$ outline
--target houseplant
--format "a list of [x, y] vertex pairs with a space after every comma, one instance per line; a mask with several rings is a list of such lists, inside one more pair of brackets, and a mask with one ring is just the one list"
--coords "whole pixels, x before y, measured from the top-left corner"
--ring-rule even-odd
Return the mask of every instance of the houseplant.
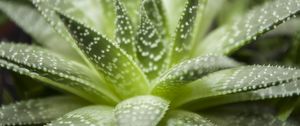
[[[227, 116], [223, 117], [221, 113], [213, 115], [197, 114], [197, 110], [205, 109], [214, 106], [245, 101], [260, 100], [282, 97], [289, 97], [299, 95], [298, 81], [300, 77], [299, 69], [286, 67], [263, 65], [246, 65], [232, 59], [227, 56], [267, 32], [274, 29], [280, 24], [294, 17], [300, 10], [300, 0], [274, 0], [254, 8], [242, 17], [228, 22], [204, 37], [207, 26], [211, 23], [213, 10], [205, 7], [211, 3], [205, 0], [163, 1], [158, 0], [108, 1], [87, 0], [83, 1], [77, 0], [50, 0], [14, 1], [1, 0], [0, 8], [38, 42], [41, 47], [35, 45], [15, 44], [3, 42], [0, 46], [1, 67], [41, 81], [59, 90], [73, 95], [66, 95], [19, 102], [3, 106], [0, 111], [1, 125], [28, 124], [49, 123], [46, 125], [119, 125], [123, 126], [186, 125], [256, 125], [261, 123], [271, 125], [298, 125], [294, 120], [278, 119], [267, 111], [258, 111], [259, 107], [255, 107], [249, 111], [239, 111], [238, 106], [235, 111], [227, 111], [227, 113], [239, 113], [240, 117], [228, 116], [234, 118], [228, 120]], [[175, 13], [178, 9], [176, 4], [183, 8], [181, 13]], [[252, 120], [247, 120], [250, 116]], [[240, 108], [245, 109], [244, 105]]]

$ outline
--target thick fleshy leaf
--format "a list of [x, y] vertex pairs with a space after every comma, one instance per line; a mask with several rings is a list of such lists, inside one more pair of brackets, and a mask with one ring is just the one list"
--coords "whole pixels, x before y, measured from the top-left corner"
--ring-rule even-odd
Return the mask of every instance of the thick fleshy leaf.
[[195, 28], [192, 35], [192, 45], [193, 43], [192, 52], [192, 57], [195, 52], [196, 52], [197, 46], [199, 44], [202, 42], [204, 37], [205, 37], [206, 33], [208, 33], [211, 27], [214, 22], [213, 20], [216, 18], [217, 14], [219, 14], [220, 13], [222, 8], [224, 7], [224, 2], [225, 4], [226, 0], [208, 0], [205, 9], [202, 11], [204, 11], [203, 15], [202, 13], [198, 13], [198, 15], [195, 24]]
[[106, 19], [107, 16], [106, 13], [107, 10], [104, 10], [103, 6], [111, 6], [109, 5], [101, 5], [105, 3], [104, 2], [97, 0], [83, 0], [85, 1], [79, 0], [31, 0], [40, 10], [41, 11], [48, 16], [55, 16], [55, 14], [53, 10], [54, 8], [74, 17], [75, 19], [80, 20], [86, 24], [94, 28], [98, 31], [104, 34], [106, 34], [110, 37], [113, 37], [113, 22]]
[[[191, 38], [192, 38], [192, 34], [194, 23], [197, 17], [198, 7], [200, 11], [201, 9], [200, 14], [201, 13], [205, 12], [203, 11], [206, 4], [207, 0], [187, 0], [186, 4], [181, 17], [177, 26], [175, 34], [173, 43], [172, 44], [171, 53], [171, 57], [170, 66], [174, 65], [188, 58], [190, 52], [192, 47]], [[201, 16], [203, 15], [198, 15]]]
[[113, 109], [112, 107], [104, 106], [89, 106], [87, 107], [81, 108], [70, 112], [50, 123], [46, 126], [113, 126], [115, 125], [113, 113]]
[[290, 119], [286, 121], [280, 121], [275, 115], [275, 111], [269, 106], [268, 106], [261, 104], [254, 104], [248, 103], [246, 104], [229, 105], [222, 107], [220, 107], [209, 109], [202, 114], [213, 122], [214, 122], [218, 125], [225, 126], [296, 126], [300, 125], [298, 121]]
[[67, 113], [83, 106], [87, 104], [82, 101], [73, 97], [67, 96], [59, 96], [55, 97], [51, 97], [42, 99], [23, 101], [11, 104], [2, 106], [0, 109], [0, 124], [1, 126], [14, 125], [20, 124], [21, 125], [28, 124], [28, 125], [44, 123], [50, 122], [50, 121], [59, 117]]
[[125, 98], [147, 92], [149, 83], [143, 72], [140, 69], [135, 63], [130, 56], [129, 56], [120, 48], [114, 43], [109, 40], [98, 32], [77, 21], [70, 17], [66, 16], [59, 12], [60, 17], [68, 28], [70, 32], [77, 41], [78, 47], [82, 50], [92, 63], [96, 66], [97, 70], [98, 70], [106, 76], [106, 80], [113, 84], [115, 90], [119, 93], [120, 97]]
[[181, 13], [184, 8], [185, 7], [183, 3], [187, 0], [162, 0], [165, 10], [166, 14], [166, 19], [167, 17], [169, 31], [171, 32], [176, 30], [176, 25], [178, 24], [181, 14]]
[[130, 56], [132, 56], [132, 58], [135, 58], [136, 52], [135, 48], [134, 35], [134, 29], [131, 21], [124, 6], [120, 0], [115, 0], [116, 17], [116, 33], [115, 40], [117, 45], [121, 48]]
[[183, 104], [183, 108], [186, 108], [190, 110], [196, 110], [203, 109], [209, 107], [226, 104], [233, 103], [248, 101], [266, 100], [268, 99], [283, 98], [296, 96], [300, 96], [300, 90], [299, 86], [300, 81], [299, 80], [288, 83], [276, 86], [268, 87], [268, 88], [251, 91], [239, 93], [230, 94], [217, 96], [215, 97], [211, 97], [196, 99], [184, 105]]
[[123, 2], [127, 9], [129, 17], [130, 17], [133, 23], [133, 24], [137, 25], [138, 24], [139, 16], [139, 11], [142, 0], [122, 0], [125, 2]]
[[286, 1], [278, 0], [274, 0], [267, 2], [262, 6], [260, 6], [253, 9], [244, 16], [237, 21], [235, 20], [218, 29], [208, 36], [203, 42], [204, 43], [199, 44], [196, 55], [204, 55], [209, 53], [218, 54], [229, 54], [252, 41], [257, 39], [256, 38], [269, 31], [276, 28], [279, 24], [283, 23], [293, 17], [300, 12], [300, 0], [284, 0]]
[[[59, 10], [64, 9], [64, 11], [69, 10], [68, 13], [69, 14], [77, 15], [76, 14], [78, 10], [76, 12], [76, 7], [72, 5], [76, 4], [71, 2], [73, 1], [71, 0], [62, 1], [58, 0], [30, 0], [33, 2], [32, 3], [42, 15], [48, 23], [52, 26], [54, 30], [68, 42], [74, 49], [88, 66], [94, 70], [94, 66], [88, 60], [77, 46], [74, 39], [72, 37], [63, 23], [55, 12], [54, 9], [58, 9]], [[81, 18], [86, 18], [84, 17], [76, 16], [74, 17]], [[77, 13], [80, 13], [80, 9], [79, 12]], [[97, 76], [101, 77], [100, 75]], [[59, 8], [62, 7], [64, 8]], [[83, 10], [85, 9], [84, 7]]]
[[168, 26], [164, 8], [162, 0], [143, 0], [143, 1], [142, 5], [145, 10], [148, 17], [151, 21], [157, 30], [160, 31], [159, 34], [160, 35], [164, 38], [165, 37], [167, 37], [168, 33]]
[[[189, 102], [199, 99], [200, 100], [204, 98], [213, 98], [213, 96], [219, 96], [228, 94], [232, 94], [242, 92], [252, 91], [255, 92], [255, 90], [259, 91], [259, 89], [265, 90], [275, 88], [271, 86], [280, 86], [285, 84], [290, 85], [296, 82], [300, 79], [300, 71], [296, 69], [279, 67], [271, 66], [243, 66], [245, 67], [240, 67], [224, 70], [217, 72], [213, 73], [202, 79], [198, 80], [187, 86], [182, 89], [180, 93], [182, 94], [177, 100], [176, 104], [178, 105]], [[246, 98], [249, 100], [249, 96], [237, 95], [236, 97], [240, 96], [241, 97], [235, 100]], [[283, 92], [276, 92], [281, 94]], [[228, 100], [226, 97], [224, 100]], [[221, 102], [220, 100], [216, 102]]]
[[139, 61], [141, 68], [146, 75], [147, 75], [150, 80], [152, 80], [161, 75], [164, 70], [166, 70], [167, 66], [166, 67], [167, 48], [164, 43], [164, 40], [160, 37], [163, 37], [157, 32], [159, 32], [154, 25], [147, 15], [146, 11], [144, 7], [142, 7], [141, 12], [141, 19], [139, 28], [136, 39], [137, 41], [137, 46], [136, 44], [137, 50], [137, 57]]
[[160, 123], [159, 125], [162, 126], [216, 126], [211, 121], [195, 113], [190, 112], [181, 110], [174, 110], [166, 113], [166, 115]]
[[2, 10], [8, 16], [13, 20], [24, 30], [29, 34], [36, 40], [38, 44], [55, 52], [62, 54], [67, 57], [72, 59], [79, 60], [79, 56], [75, 51], [62, 37], [58, 35], [44, 19], [41, 15], [36, 9], [25, 3], [18, 2], [14, 1], [0, 1], [0, 10]]
[[213, 72], [219, 71], [220, 70], [235, 67], [240, 65], [236, 62], [226, 57], [222, 56], [216, 56], [210, 55], [212, 56], [205, 56], [192, 59], [181, 63], [170, 70], [161, 76], [158, 80], [157, 84], [154, 88], [152, 92], [154, 94], [160, 96], [165, 97], [171, 100], [172, 99], [180, 92], [178, 88], [179, 88], [186, 84], [190, 83], [203, 77]]
[[168, 109], [169, 102], [165, 100], [155, 96], [138, 96], [126, 100], [118, 104], [115, 109], [115, 116], [117, 121], [117, 125], [122, 126], [132, 126], [136, 125], [137, 126], [156, 126], [163, 116]]
[[[99, 80], [95, 74], [86, 67], [82, 65], [64, 58], [44, 49], [38, 47], [21, 44], [1, 43], [0, 46], [0, 65], [1, 67], [29, 77], [43, 81], [53, 86], [73, 93], [91, 101], [92, 102], [97, 102], [104, 103], [109, 102], [116, 101], [116, 99], [112, 100], [108, 100], [107, 96], [112, 98], [115, 96], [110, 93], [103, 83]], [[100, 98], [94, 99], [92, 98], [96, 96]]]

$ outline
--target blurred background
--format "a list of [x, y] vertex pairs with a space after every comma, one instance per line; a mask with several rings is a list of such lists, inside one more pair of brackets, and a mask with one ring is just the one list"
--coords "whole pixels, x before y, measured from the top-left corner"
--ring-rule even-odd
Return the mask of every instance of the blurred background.
[[[241, 62], [248, 64], [264, 64], [283, 65], [297, 67], [300, 65], [300, 58], [296, 58], [300, 53], [300, 19], [293, 19], [287, 23], [278, 27], [277, 29], [261, 37], [254, 42], [239, 50], [235, 53], [231, 55], [231, 57]], [[45, 96], [59, 93], [49, 88], [44, 86], [40, 82], [34, 81], [29, 78], [9, 72], [5, 70], [1, 69], [0, 72], [0, 104], [6, 104], [17, 100], [33, 98], [38, 97]], [[226, 23], [236, 19], [247, 12], [247, 11], [255, 6], [259, 5], [268, 0], [225, 0], [220, 6], [218, 11], [210, 24], [208, 30], [206, 34], [218, 27]], [[0, 41], [7, 41], [11, 42], [33, 44], [32, 38], [17, 25], [11, 20], [0, 10]], [[214, 2], [210, 3], [215, 5], [214, 0], [209, 0]]]

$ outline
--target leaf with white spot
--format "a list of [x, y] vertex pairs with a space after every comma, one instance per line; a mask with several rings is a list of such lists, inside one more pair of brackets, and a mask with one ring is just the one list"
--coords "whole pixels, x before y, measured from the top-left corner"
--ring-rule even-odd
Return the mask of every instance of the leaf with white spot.
[[165, 60], [167, 56], [167, 48], [164, 43], [161, 37], [153, 23], [149, 18], [144, 7], [142, 7], [141, 12], [141, 19], [139, 29], [137, 33], [137, 38], [136, 36], [137, 44], [136, 46], [137, 50], [137, 57], [139, 61], [141, 68], [146, 75], [147, 75], [149, 80], [152, 80], [159, 76], [167, 67], [166, 60]]
[[107, 20], [106, 17], [107, 17], [105, 8], [102, 7], [105, 6], [110, 6], [108, 5], [102, 5], [102, 4], [106, 3], [98, 0], [83, 0], [85, 1], [79, 0], [31, 0], [38, 9], [46, 16], [51, 20], [49, 21], [55, 21], [55, 19], [51, 19], [51, 18], [56, 17], [55, 13], [53, 10], [54, 8], [74, 17], [75, 18], [96, 29], [101, 33], [109, 35], [109, 37], [114, 37], [112, 36], [113, 26], [113, 22], [110, 21], [112, 20]]
[[73, 97], [67, 96], [55, 96], [57, 97], [52, 97], [41, 99], [37, 99], [33, 100], [23, 101], [7, 105], [2, 106], [0, 109], [0, 125], [14, 125], [21, 124], [19, 125], [29, 124], [27, 125], [46, 123], [63, 115], [67, 113], [83, 106], [87, 104], [80, 100]]
[[115, 0], [116, 17], [116, 33], [115, 40], [117, 45], [125, 51], [128, 55], [132, 56], [132, 58], [135, 58], [136, 52], [135, 48], [134, 35], [134, 29], [131, 21], [124, 6], [120, 0]]
[[138, 96], [126, 100], [118, 104], [115, 109], [114, 113], [116, 118], [117, 124], [117, 125], [122, 126], [135, 126], [133, 125], [140, 126], [156, 126], [163, 117], [165, 113], [168, 109], [169, 102], [165, 100], [155, 96]]
[[185, 7], [183, 3], [187, 0], [162, 0], [162, 3], [165, 9], [166, 17], [166, 18], [168, 22], [168, 28], [169, 30], [167, 31], [175, 31], [176, 27], [176, 25], [177, 25], [181, 15], [181, 13], [184, 8]]
[[72, 111], [46, 125], [49, 126], [114, 126], [115, 124], [115, 122], [113, 114], [113, 109], [112, 107], [95, 105], [96, 106], [89, 106]]
[[224, 4], [226, 0], [208, 0], [207, 3], [206, 7], [201, 11], [205, 11], [203, 13], [199, 13], [195, 22], [195, 30], [193, 31], [192, 38], [192, 42], [191, 42], [193, 45], [191, 53], [191, 57], [196, 52], [197, 46], [203, 39], [207, 33], [211, 30], [212, 25], [214, 22], [214, 20], [218, 15], [221, 11], [221, 10], [224, 6]]
[[162, 0], [143, 0], [142, 5], [142, 6], [145, 10], [148, 17], [155, 26], [158, 31], [160, 31], [159, 33], [163, 38], [167, 36], [165, 35], [168, 35], [168, 27], [167, 20], [165, 14], [165, 12]]
[[152, 91], [153, 94], [171, 99], [172, 99], [180, 92], [179, 88], [183, 86], [201, 78], [213, 72], [219, 71], [220, 70], [234, 67], [239, 66], [239, 63], [238, 63], [234, 61], [229, 58], [222, 56], [216, 56], [210, 55], [212, 56], [205, 56], [192, 59], [181, 63], [177, 65], [170, 70], [168, 71], [160, 77], [157, 83], [157, 84]]
[[280, 24], [285, 22], [300, 12], [300, 0], [274, 0], [265, 3], [264, 5], [255, 8], [250, 11], [244, 16], [239, 19], [240, 20], [235, 20], [216, 30], [207, 37], [203, 42], [199, 44], [197, 50], [196, 55], [204, 55], [209, 53], [218, 54], [229, 54], [235, 51], [241, 47], [249, 43], [253, 40], [256, 40], [256, 38], [271, 30], [276, 28]]
[[190, 110], [196, 110], [203, 109], [209, 107], [226, 104], [233, 103], [248, 101], [266, 100], [268, 99], [283, 98], [296, 96], [300, 96], [300, 80], [295, 80], [297, 81], [294, 81], [276, 86], [268, 87], [269, 88], [260, 89], [252, 91], [243, 92], [231, 94], [221, 95], [213, 97], [211, 97], [196, 99], [192, 100], [187, 103], [183, 105], [183, 108], [187, 108]]
[[[68, 60], [47, 50], [38, 47], [21, 44], [1, 43], [0, 46], [0, 66], [6, 69], [11, 70], [19, 74], [25, 75], [38, 80], [45, 82], [50, 85], [70, 92], [80, 96], [92, 102], [101, 103], [105, 103], [116, 102], [116, 99], [110, 99], [115, 97], [110, 93], [106, 86], [99, 80], [95, 74], [86, 67], [81, 64]], [[98, 99], [92, 99], [97, 95]], [[98, 83], [102, 83], [101, 85]]]
[[109, 40], [98, 32], [75, 20], [63, 14], [58, 12], [58, 13], [72, 35], [77, 41], [78, 46], [85, 54], [89, 59], [96, 67], [96, 69], [105, 75], [105, 79], [111, 83], [114, 87], [117, 92], [122, 98], [126, 98], [132, 96], [142, 94], [148, 91], [149, 82], [148, 81], [144, 74], [131, 58], [120, 48], [114, 43]]
[[272, 107], [261, 104], [248, 103], [246, 104], [239, 104], [227, 105], [222, 107], [218, 107], [206, 110], [202, 113], [202, 115], [218, 125], [225, 126], [300, 126], [299, 122], [295, 119], [289, 119], [286, 121], [281, 121], [275, 116], [275, 112], [272, 108]]
[[54, 51], [55, 52], [62, 54], [69, 58], [76, 59], [74, 60], [80, 61], [79, 56], [75, 51], [68, 43], [64, 42], [65, 40], [58, 35], [44, 19], [36, 9], [25, 3], [13, 1], [0, 1], [0, 10], [1, 10], [14, 21], [36, 40], [38, 44], [42, 45], [44, 47]]
[[216, 126], [211, 121], [203, 117], [196, 113], [180, 110], [174, 110], [166, 113], [166, 115], [162, 120], [159, 125], [162, 126]]
[[[219, 96], [238, 93], [243, 92], [251, 91], [255, 92], [260, 90], [258, 89], [264, 90], [271, 89], [277, 86], [285, 85], [289, 85], [296, 82], [300, 79], [300, 70], [291, 68], [278, 67], [272, 66], [242, 66], [244, 67], [230, 68], [232, 69], [223, 70], [213, 73], [182, 88], [180, 94], [182, 94], [180, 97], [176, 98], [176, 106], [181, 105], [185, 103], [203, 99], [206, 98], [209, 100], [209, 98], [213, 98]], [[236, 94], [238, 99], [249, 98], [249, 96], [240, 95]], [[224, 99], [225, 102], [229, 99]], [[282, 93], [281, 91], [277, 93]], [[221, 102], [216, 100], [215, 100], [217, 102]]]
[[201, 9], [200, 13], [203, 13], [204, 7], [206, 4], [207, 0], [187, 0], [186, 4], [181, 17], [177, 26], [176, 31], [172, 45], [171, 49], [170, 66], [172, 66], [188, 58], [190, 52], [192, 47], [191, 38], [193, 37], [191, 37], [193, 30], [194, 23], [196, 19], [198, 12], [198, 7], [200, 11]]

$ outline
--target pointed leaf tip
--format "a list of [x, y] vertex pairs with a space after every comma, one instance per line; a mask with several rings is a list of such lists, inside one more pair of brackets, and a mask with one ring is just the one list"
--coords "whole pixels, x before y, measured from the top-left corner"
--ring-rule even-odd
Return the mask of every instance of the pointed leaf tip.
[[265, 3], [264, 5], [256, 7], [251, 10], [246, 14], [238, 19], [239, 20], [234, 20], [226, 24], [213, 32], [205, 38], [203, 42], [198, 45], [196, 55], [205, 55], [209, 53], [224, 54], [230, 54], [249, 43], [255, 40], [259, 37], [265, 33], [274, 29], [279, 25], [286, 22], [292, 18], [295, 18], [298, 13], [300, 13], [300, 0], [272, 0]]
[[191, 52], [190, 52], [192, 48], [192, 44], [191, 40], [194, 23], [196, 19], [199, 8], [201, 9], [200, 13], [201, 13], [205, 12], [203, 11], [206, 4], [207, 0], [187, 0], [186, 4], [181, 17], [177, 26], [176, 31], [172, 45], [171, 52], [171, 59], [170, 66], [172, 66], [186, 59], [187, 59]]
[[114, 0], [115, 2], [116, 20], [116, 27], [115, 36], [116, 44], [121, 48], [130, 56], [132, 56], [132, 58], [135, 58], [136, 52], [134, 40], [134, 28], [131, 21], [126, 9], [120, 0]]
[[166, 70], [167, 66], [166, 62], [167, 54], [167, 48], [164, 43], [164, 41], [156, 28], [153, 23], [149, 18], [144, 7], [142, 7], [141, 12], [141, 20], [139, 28], [137, 34], [136, 38], [137, 42], [137, 57], [139, 61], [141, 68], [143, 71], [148, 77], [151, 81], [157, 77], [162, 74], [162, 72]]

